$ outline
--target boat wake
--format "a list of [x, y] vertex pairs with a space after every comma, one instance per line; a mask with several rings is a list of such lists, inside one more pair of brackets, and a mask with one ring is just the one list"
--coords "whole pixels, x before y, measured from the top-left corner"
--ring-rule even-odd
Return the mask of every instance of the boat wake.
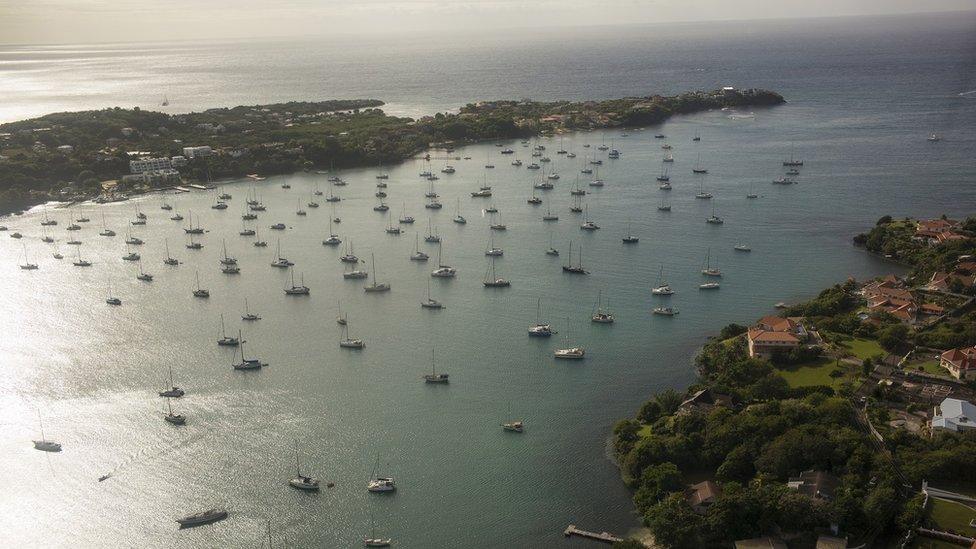
[[976, 90], [969, 90], [971, 91], [962, 92], [956, 95], [960, 96], [958, 97], [963, 97], [969, 99], [976, 99]]

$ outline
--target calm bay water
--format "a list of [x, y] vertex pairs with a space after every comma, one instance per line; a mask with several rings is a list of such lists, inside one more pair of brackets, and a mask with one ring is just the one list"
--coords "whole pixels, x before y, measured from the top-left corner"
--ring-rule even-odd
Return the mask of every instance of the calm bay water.
[[[417, 114], [493, 97], [606, 97], [730, 84], [767, 87], [784, 93], [791, 103], [736, 121], [719, 112], [677, 118], [645, 131], [577, 133], [562, 142], [578, 159], [558, 157], [559, 140], [541, 140], [562, 178], [542, 197], [561, 220], [543, 224], [544, 209], [525, 203], [539, 174], [512, 167], [491, 143], [462, 149], [457, 172], [434, 183], [445, 208], [425, 210], [419, 160], [388, 168], [390, 213], [374, 213], [375, 170], [345, 171], [336, 231], [393, 287], [389, 294], [364, 295], [361, 282], [341, 279], [340, 250], [322, 246], [332, 211], [327, 203], [299, 218], [294, 212], [326, 178], [312, 173], [222, 185], [234, 197], [227, 211], [210, 210], [214, 196], [201, 192], [164, 198], [207, 230], [202, 251], [185, 250], [182, 226], [159, 209], [164, 197], [150, 196], [119, 204], [50, 210], [64, 261], [51, 258], [52, 246], [40, 243], [42, 211], [0, 222], [26, 235], [22, 242], [0, 234], [0, 355], [5, 362], [0, 384], [0, 510], [0, 538], [9, 546], [258, 546], [269, 518], [276, 535], [301, 546], [355, 547], [372, 528], [404, 547], [535, 547], [560, 543], [566, 524], [623, 533], [636, 526], [628, 496], [606, 456], [606, 440], [614, 420], [628, 415], [654, 390], [690, 383], [693, 350], [728, 321], [745, 322], [770, 310], [773, 302], [798, 300], [850, 275], [864, 277], [897, 269], [850, 246], [850, 238], [882, 215], [966, 215], [976, 203], [972, 99], [972, 31], [956, 18], [927, 18], [755, 26], [714, 25], [682, 29], [626, 30], [614, 38], [590, 32], [556, 44], [533, 40], [444, 49], [437, 43], [380, 44], [374, 52], [304, 48], [298, 57], [295, 44], [0, 49], [1, 120], [54, 110], [151, 103], [165, 92], [177, 110], [302, 98], [372, 96], [390, 101], [393, 112]], [[605, 138], [623, 152], [599, 171], [608, 184], [585, 197], [590, 216], [603, 229], [585, 234], [567, 207], [580, 160]], [[230, 332], [238, 329], [245, 296], [263, 320], [243, 326], [250, 351], [271, 364], [261, 372], [232, 372], [233, 351], [215, 346], [221, 312]], [[480, 210], [493, 201], [508, 229], [493, 236], [505, 253], [495, 266], [514, 286], [499, 291], [482, 288], [490, 221]], [[244, 196], [252, 186], [269, 208], [254, 225], [270, 246], [261, 250], [239, 235]], [[153, 283], [137, 282], [138, 266], [122, 261], [124, 234], [138, 207], [150, 216], [147, 227], [131, 227]], [[338, 485], [313, 496], [287, 488], [298, 438], [305, 471]], [[165, 385], [168, 365], [188, 395], [173, 402], [189, 424], [176, 429], [162, 421], [165, 403], [155, 393]], [[269, 266], [277, 239], [312, 292], [307, 298], [282, 295], [289, 275]], [[231, 519], [210, 527], [178, 532], [172, 519], [216, 504], [229, 508]], [[444, 261], [459, 268], [457, 280], [430, 279], [437, 248], [423, 242], [428, 217], [444, 241]], [[792, 141], [806, 164], [797, 186], [773, 186]], [[367, 349], [354, 353], [338, 348], [337, 299]], [[675, 157], [670, 194], [654, 183], [663, 153], [655, 132], [667, 133]], [[699, 293], [699, 270], [707, 249], [725, 273], [719, 292]], [[381, 473], [398, 477], [399, 491], [388, 497], [367, 494], [364, 483], [378, 458]], [[583, 246], [588, 278], [563, 275], [570, 240]], [[540, 297], [544, 315], [560, 333], [549, 341], [527, 338]], [[591, 325], [589, 315], [601, 290], [618, 318], [613, 326]], [[48, 435], [66, 445], [61, 455], [36, 452], [39, 410]], [[699, 152], [711, 172], [703, 182], [713, 201], [695, 200], [698, 182], [689, 172]], [[241, 276], [222, 275], [218, 264], [222, 240], [241, 264]], [[588, 350], [583, 362], [555, 362], [551, 349], [579, 344]], [[666, 301], [649, 295], [661, 266], [678, 294]], [[439, 369], [451, 374], [449, 387], [424, 386], [432, 350]], [[474, 199], [489, 153], [496, 168], [486, 172], [496, 194], [490, 201]], [[397, 238], [383, 230], [403, 209], [418, 220]], [[91, 269], [72, 268], [68, 234], [77, 235]], [[93, 221], [79, 233], [65, 233], [66, 220], [84, 211]], [[516, 416], [527, 422], [522, 436], [503, 433], [498, 424]], [[408, 261], [416, 236], [432, 258], [428, 265]], [[444, 311], [421, 310], [428, 280]], [[682, 311], [676, 318], [652, 317], [650, 310], [664, 302]], [[196, 272], [213, 297], [204, 301], [190, 296]], [[164, 238], [183, 265], [163, 266]], [[20, 271], [24, 242], [39, 271]], [[704, 223], [713, 206], [726, 221], [720, 228]], [[110, 287], [125, 303], [118, 309], [103, 304]], [[97, 237], [103, 215], [119, 237]], [[620, 243], [628, 228], [642, 239], [635, 247]], [[466, 226], [451, 223], [458, 198]], [[507, 142], [528, 165], [530, 149]], [[551, 237], [562, 257], [543, 255]], [[732, 251], [739, 241], [753, 246], [750, 254]], [[935, 130], [946, 138], [938, 144], [924, 141]], [[670, 214], [656, 210], [663, 198], [673, 204]], [[279, 220], [289, 227], [280, 233], [267, 228]]]

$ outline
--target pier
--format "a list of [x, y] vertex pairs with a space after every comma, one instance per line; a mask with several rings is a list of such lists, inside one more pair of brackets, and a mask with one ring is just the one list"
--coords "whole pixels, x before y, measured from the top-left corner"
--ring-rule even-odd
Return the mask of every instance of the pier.
[[564, 536], [569, 537], [575, 536], [611, 544], [622, 541], [622, 538], [617, 537], [607, 532], [596, 533], [580, 529], [571, 524], [564, 531]]

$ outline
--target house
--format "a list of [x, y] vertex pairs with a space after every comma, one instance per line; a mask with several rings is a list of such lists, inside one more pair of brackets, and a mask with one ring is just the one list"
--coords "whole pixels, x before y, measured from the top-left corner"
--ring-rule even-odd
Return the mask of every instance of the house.
[[976, 406], [967, 401], [953, 398], [946, 398], [937, 406], [933, 409], [933, 417], [931, 423], [932, 430], [940, 429], [955, 432], [967, 431], [972, 429], [976, 429]]
[[787, 354], [801, 345], [803, 341], [807, 339], [808, 335], [798, 318], [787, 318], [775, 316], [766, 316], [759, 320], [756, 325], [748, 330], [747, 335], [749, 356], [755, 358], [771, 358], [777, 355]]
[[682, 402], [678, 409], [678, 413], [689, 413], [693, 411], [699, 411], [706, 412], [717, 406], [730, 408], [734, 405], [731, 395], [722, 394], [713, 392], [709, 387], [696, 392]]
[[816, 549], [846, 549], [848, 546], [847, 539], [832, 536], [820, 535], [816, 542]]
[[935, 271], [926, 287], [930, 290], [935, 291], [946, 292], [950, 291], [952, 285], [957, 282], [964, 288], [970, 288], [976, 285], [976, 272], [961, 269], [958, 267], [951, 272]]
[[716, 500], [722, 491], [718, 485], [710, 480], [706, 480], [697, 484], [690, 485], [685, 492], [685, 499], [696, 513], [700, 514], [704, 514], [707, 510]]
[[940, 363], [941, 367], [947, 369], [952, 376], [960, 380], [967, 380], [976, 378], [976, 346], [972, 346], [947, 350], [940, 355]]
[[767, 536], [764, 537], [740, 540], [735, 540], [734, 545], [735, 549], [787, 549], [787, 545], [781, 539]]
[[796, 490], [800, 493], [815, 499], [832, 500], [840, 483], [839, 479], [829, 473], [823, 471], [809, 470], [801, 472], [799, 476], [790, 478], [787, 484], [790, 489]]

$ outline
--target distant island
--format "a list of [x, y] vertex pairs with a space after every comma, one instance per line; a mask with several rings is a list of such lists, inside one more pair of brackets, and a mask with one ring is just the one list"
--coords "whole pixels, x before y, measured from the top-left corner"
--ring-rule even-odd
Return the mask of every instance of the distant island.
[[[906, 277], [890, 275], [862, 282], [851, 279], [826, 289], [810, 301], [789, 306], [750, 325], [729, 324], [695, 356], [699, 380], [685, 391], [663, 390], [641, 406], [634, 418], [622, 420], [614, 427], [614, 448], [624, 481], [633, 491], [633, 501], [656, 546], [674, 548], [898, 547], [973, 546], [976, 538], [973, 486], [976, 481], [976, 283], [976, 218], [923, 220], [883, 216], [869, 232], [854, 237], [854, 243], [909, 266]], [[617, 547], [644, 548], [641, 540], [620, 541]]]
[[375, 166], [400, 162], [432, 147], [452, 147], [485, 140], [520, 138], [565, 131], [646, 126], [660, 123], [672, 116], [723, 108], [771, 106], [786, 102], [780, 94], [766, 90], [725, 88], [711, 91], [695, 91], [667, 97], [658, 95], [586, 102], [488, 101], [465, 105], [458, 113], [442, 113], [417, 119], [389, 116], [382, 111], [383, 101], [368, 99], [298, 102], [210, 109], [199, 113], [174, 114], [122, 108], [51, 114], [33, 119], [0, 125], [0, 216], [49, 200], [82, 201], [106, 192], [114, 194], [145, 192], [187, 181], [204, 181], [255, 174], [272, 175], [304, 170]]

